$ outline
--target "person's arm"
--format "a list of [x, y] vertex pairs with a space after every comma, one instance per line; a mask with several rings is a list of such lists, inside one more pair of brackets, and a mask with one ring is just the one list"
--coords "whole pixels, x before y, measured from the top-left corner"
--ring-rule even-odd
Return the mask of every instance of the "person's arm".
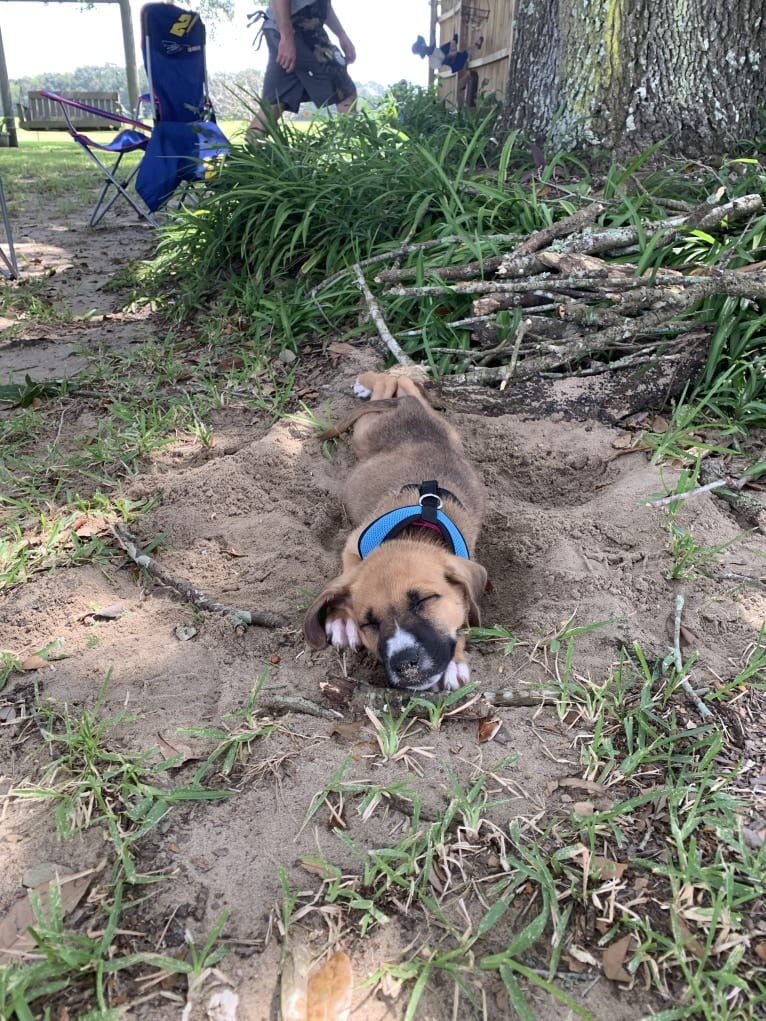
[[272, 0], [272, 11], [278, 28], [280, 39], [277, 56], [277, 63], [288, 73], [294, 70], [296, 62], [296, 52], [294, 32], [291, 16], [291, 0]]
[[330, 3], [325, 24], [337, 37], [347, 63], [350, 64], [354, 62], [356, 58], [356, 53], [354, 45], [348, 36], [333, 9]]

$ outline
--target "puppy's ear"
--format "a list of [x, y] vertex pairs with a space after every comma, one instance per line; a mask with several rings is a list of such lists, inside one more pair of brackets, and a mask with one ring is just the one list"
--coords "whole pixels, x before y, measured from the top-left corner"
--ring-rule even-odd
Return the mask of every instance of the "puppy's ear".
[[469, 625], [473, 627], [479, 626], [481, 622], [480, 612], [478, 604], [487, 582], [487, 570], [477, 562], [460, 557], [452, 556], [445, 575], [447, 581], [462, 588], [466, 603]]
[[317, 596], [306, 612], [303, 626], [305, 639], [313, 649], [320, 649], [329, 644], [325, 629], [325, 624], [328, 613], [332, 610], [350, 608], [350, 591], [347, 577], [344, 575], [337, 578], [326, 586], [324, 590]]

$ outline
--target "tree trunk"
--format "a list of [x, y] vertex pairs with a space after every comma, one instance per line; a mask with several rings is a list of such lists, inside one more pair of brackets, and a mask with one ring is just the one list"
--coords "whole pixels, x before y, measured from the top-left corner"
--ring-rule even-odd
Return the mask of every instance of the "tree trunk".
[[561, 149], [603, 148], [622, 156], [634, 154], [666, 139], [663, 151], [697, 158], [722, 153], [739, 140], [754, 137], [762, 126], [758, 110], [766, 107], [766, 14], [762, 0], [548, 0], [517, 0], [504, 125], [506, 129], [521, 128], [530, 139]]

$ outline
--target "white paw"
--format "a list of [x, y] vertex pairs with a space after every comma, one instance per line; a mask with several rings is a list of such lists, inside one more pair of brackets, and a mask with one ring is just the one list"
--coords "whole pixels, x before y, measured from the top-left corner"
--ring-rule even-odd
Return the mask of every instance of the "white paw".
[[470, 671], [467, 662], [457, 662], [453, 660], [449, 664], [442, 678], [440, 686], [443, 691], [452, 691], [456, 690], [463, 685], [468, 683], [470, 675]]
[[333, 647], [341, 649], [343, 648], [356, 649], [360, 647], [360, 635], [354, 622], [351, 618], [337, 617], [326, 620], [325, 629], [328, 640]]
[[357, 379], [353, 387], [353, 391], [356, 396], [362, 399], [366, 399], [370, 397], [373, 391], [362, 385]]

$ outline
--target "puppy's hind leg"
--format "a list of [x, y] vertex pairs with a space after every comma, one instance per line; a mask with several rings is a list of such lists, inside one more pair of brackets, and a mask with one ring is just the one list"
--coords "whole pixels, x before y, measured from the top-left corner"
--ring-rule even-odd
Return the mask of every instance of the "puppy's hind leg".
[[353, 387], [355, 395], [363, 399], [369, 398], [373, 401], [384, 400], [406, 396], [414, 397], [429, 407], [429, 403], [424, 390], [420, 382], [406, 375], [390, 373], [367, 372], [360, 375]]

